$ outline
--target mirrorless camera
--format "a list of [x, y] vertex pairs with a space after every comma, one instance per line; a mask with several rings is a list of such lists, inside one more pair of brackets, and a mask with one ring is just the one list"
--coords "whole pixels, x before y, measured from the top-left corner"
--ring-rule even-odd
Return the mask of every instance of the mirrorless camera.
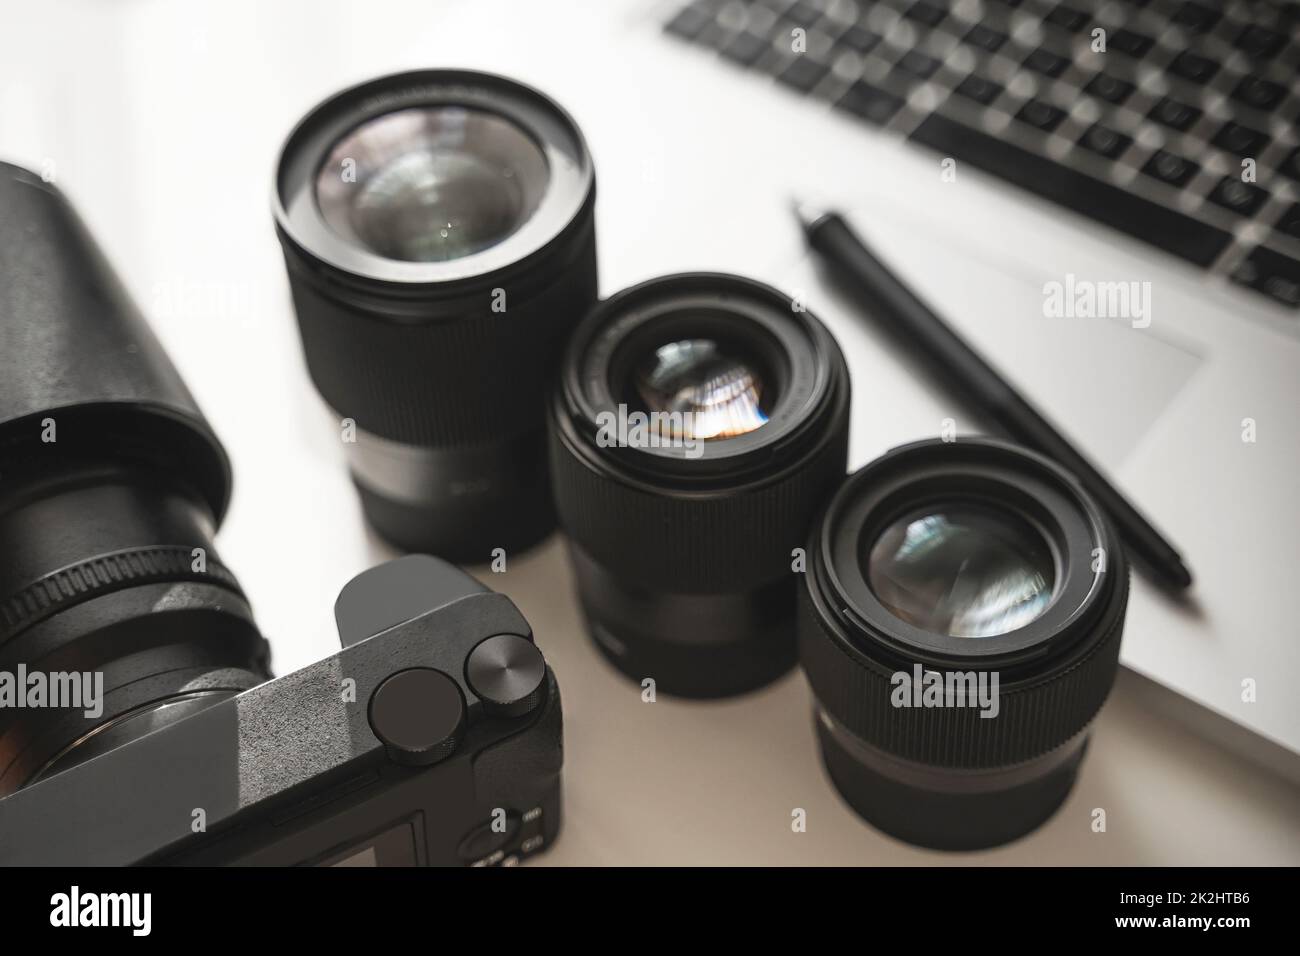
[[62, 193], [25, 169], [0, 165], [0, 462], [0, 863], [101, 865], [134, 863], [379, 865], [508, 864], [550, 845], [560, 825], [561, 716], [558, 689], [526, 622], [512, 603], [441, 560], [414, 554], [365, 572], [346, 585], [335, 606], [342, 650], [294, 673], [270, 680], [269, 653], [238, 583], [212, 546], [232, 489], [229, 459], [164, 352]]

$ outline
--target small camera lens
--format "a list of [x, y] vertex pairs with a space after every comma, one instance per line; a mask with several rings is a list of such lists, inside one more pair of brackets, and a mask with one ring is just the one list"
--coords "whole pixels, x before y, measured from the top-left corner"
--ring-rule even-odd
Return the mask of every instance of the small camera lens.
[[545, 399], [568, 334], [596, 299], [593, 164], [580, 132], [562, 108], [533, 89], [501, 77], [459, 70], [427, 70], [381, 78], [341, 92], [312, 110], [289, 136], [280, 156], [273, 207], [310, 376], [340, 423], [345, 455], [371, 525], [396, 546], [463, 562], [488, 561], [496, 549], [522, 550], [552, 531], [555, 519], [546, 466]]
[[815, 699], [816, 724], [824, 761], [841, 796], [865, 819], [896, 837], [931, 848], [971, 849], [1008, 842], [1044, 822], [1067, 796], [1085, 752], [1090, 725], [1114, 682], [1128, 591], [1128, 569], [1122, 550], [1098, 507], [1070, 475], [1040, 456], [1000, 441], [921, 442], [894, 450], [855, 473], [839, 488], [814, 526], [799, 604], [799, 653]]
[[556, 498], [591, 636], [617, 667], [638, 681], [652, 678], [658, 691], [690, 697], [724, 696], [761, 686], [787, 671], [795, 661], [794, 599], [803, 543], [813, 513], [843, 476], [846, 465], [849, 380], [840, 348], [818, 320], [772, 288], [731, 275], [694, 274], [660, 278], [621, 292], [594, 309], [572, 338], [551, 408], [551, 462]]

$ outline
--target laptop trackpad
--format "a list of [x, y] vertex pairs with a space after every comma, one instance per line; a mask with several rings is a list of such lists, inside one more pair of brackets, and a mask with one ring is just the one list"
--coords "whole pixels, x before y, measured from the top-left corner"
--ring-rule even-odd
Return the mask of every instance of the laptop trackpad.
[[[1159, 289], [1129, 286], [1127, 306], [1119, 289], [1101, 284], [1118, 277], [1094, 275], [1031, 277], [1023, 271], [1010, 272], [952, 246], [891, 231], [887, 247], [875, 235], [869, 238], [886, 264], [1092, 459], [1113, 472], [1123, 463], [1204, 360], [1160, 326], [1174, 318], [1161, 315]], [[854, 380], [853, 467], [896, 444], [939, 434], [944, 418], [954, 418], [960, 433], [992, 431], [973, 409], [960, 407], [897, 340], [875, 328], [853, 303], [829, 282], [815, 259], [806, 256], [781, 282], [792, 294], [806, 294], [810, 309], [828, 324], [844, 348]], [[1060, 283], [1045, 291], [1047, 282]]]

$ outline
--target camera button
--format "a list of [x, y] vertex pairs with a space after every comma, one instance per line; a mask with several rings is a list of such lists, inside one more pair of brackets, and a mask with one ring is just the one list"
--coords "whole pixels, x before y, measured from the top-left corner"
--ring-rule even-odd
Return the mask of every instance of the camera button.
[[408, 766], [428, 766], [439, 762], [452, 754], [462, 738], [465, 725], [465, 703], [459, 687], [454, 680], [442, 672], [428, 668], [411, 668], [391, 675], [371, 695], [369, 710], [370, 725], [377, 738], [384, 743], [390, 760]]
[[505, 848], [515, 842], [519, 834], [521, 826], [521, 815], [514, 810], [496, 812], [495, 818], [471, 830], [462, 841], [458, 848], [457, 852], [462, 861], [468, 864], [491, 865], [499, 864], [505, 858]]
[[519, 717], [531, 712], [540, 702], [544, 693], [546, 665], [542, 654], [532, 642], [518, 635], [500, 634], [486, 639], [473, 648], [466, 663], [466, 679], [471, 689], [481, 700], [486, 711], [494, 716]]

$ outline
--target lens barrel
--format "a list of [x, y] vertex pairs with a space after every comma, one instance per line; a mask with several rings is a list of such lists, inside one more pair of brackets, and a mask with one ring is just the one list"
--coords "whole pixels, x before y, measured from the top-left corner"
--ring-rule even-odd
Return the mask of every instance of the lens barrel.
[[496, 548], [523, 549], [551, 532], [555, 520], [545, 462], [545, 400], [568, 333], [597, 298], [593, 164], [578, 127], [558, 105], [533, 89], [501, 77], [460, 70], [426, 70], [385, 77], [342, 91], [312, 110], [290, 134], [280, 157], [273, 209], [310, 375], [325, 402], [356, 431], [342, 431], [350, 469], [369, 522], [394, 545], [464, 562], [488, 561]]
[[1098, 507], [1071, 475], [1039, 455], [996, 440], [964, 439], [956, 442], [926, 441], [897, 448], [856, 472], [837, 491], [812, 532], [809, 567], [799, 601], [800, 658], [815, 697], [815, 721], [826, 768], [842, 796], [867, 821], [895, 837], [927, 847], [960, 850], [998, 845], [1025, 834], [1050, 817], [1069, 793], [1086, 748], [1090, 725], [1114, 683], [1128, 592], [1128, 567], [1118, 540]]
[[850, 380], [838, 344], [818, 320], [776, 289], [736, 276], [701, 273], [662, 277], [625, 290], [598, 305], [573, 334], [551, 406], [551, 464], [556, 501], [591, 636], [616, 667], [635, 680], [654, 679], [657, 690], [686, 697], [716, 697], [754, 689], [785, 673], [797, 659], [794, 636], [795, 570], [812, 516], [845, 473]]
[[[0, 162], [0, 361], [0, 666], [20, 702], [0, 708], [0, 796], [267, 679], [268, 652], [238, 584], [214, 551], [211, 541], [229, 502], [232, 472], [226, 455], [173, 366], [68, 202], [58, 190], [27, 170]], [[53, 684], [74, 673], [102, 681], [99, 705], [53, 706]]]

